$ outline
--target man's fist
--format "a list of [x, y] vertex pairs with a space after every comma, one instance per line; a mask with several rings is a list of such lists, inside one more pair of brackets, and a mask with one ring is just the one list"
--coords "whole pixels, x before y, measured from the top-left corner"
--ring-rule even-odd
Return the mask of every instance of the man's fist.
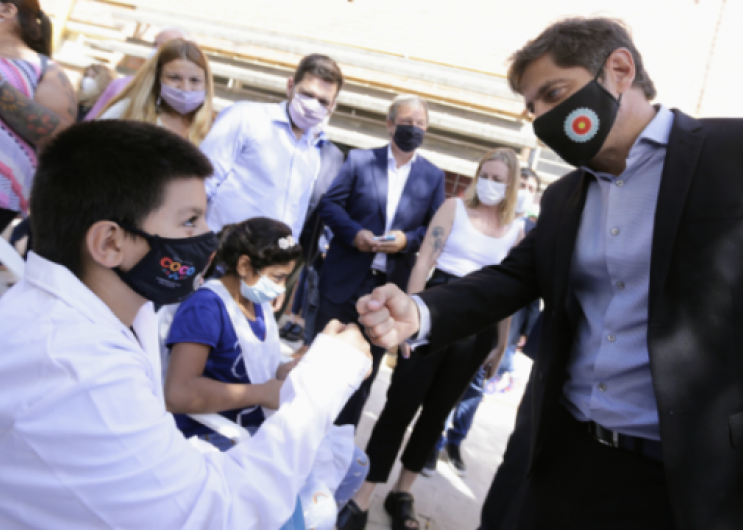
[[418, 309], [413, 299], [393, 284], [387, 284], [376, 289], [369, 295], [360, 298], [357, 304], [357, 310], [360, 316], [359, 321], [365, 328], [370, 340], [376, 345], [388, 349], [399, 344], [416, 333], [420, 326]]

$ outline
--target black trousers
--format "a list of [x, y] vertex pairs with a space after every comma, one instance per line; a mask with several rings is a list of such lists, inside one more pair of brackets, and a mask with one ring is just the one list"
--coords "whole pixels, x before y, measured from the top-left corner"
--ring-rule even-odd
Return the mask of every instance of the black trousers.
[[[356, 304], [359, 298], [371, 293], [375, 288], [386, 283], [386, 278], [384, 274], [374, 275], [370, 269], [361, 285], [350, 299], [340, 304], [335, 303], [320, 295], [320, 303], [315, 321], [314, 330], [315, 336], [323, 331], [326, 326], [331, 320], [336, 319], [345, 324], [352, 323], [358, 324], [359, 315], [356, 309]], [[360, 420], [365, 404], [369, 397], [372, 384], [378, 372], [379, 366], [386, 350], [372, 344], [371, 349], [373, 360], [372, 373], [361, 385], [348, 401], [336, 420], [336, 425], [345, 425], [349, 424], [357, 426]], [[362, 326], [362, 332], [367, 341], [371, 343]]]
[[480, 530], [515, 530], [523, 500], [530, 455], [529, 454], [531, 441], [532, 381], [534, 372], [532, 371], [517, 413], [514, 429], [508, 441], [502, 462], [497, 471], [482, 507]]
[[584, 424], [577, 421], [564, 407], [560, 406], [557, 415], [559, 437], [543, 447], [539, 460], [526, 481], [523, 504], [517, 528], [521, 530], [564, 529], [587, 530], [674, 530], [674, 525], [662, 462], [633, 453], [601, 444], [588, 433]]
[[[375, 425], [366, 449], [370, 462], [369, 482], [382, 483], [387, 481], [402, 443], [406, 430], [421, 406], [422, 410], [401, 459], [403, 464], [408, 470], [419, 473], [422, 469], [428, 456], [434, 448], [445, 427], [446, 418], [465, 392], [477, 370], [490, 352], [497, 334], [497, 326], [493, 325], [480, 333], [459, 341], [442, 350], [425, 355], [426, 346], [415, 350], [408, 359], [399, 356], [387, 394], [387, 402]], [[453, 277], [446, 278], [437, 271], [429, 285], [457, 279]]]

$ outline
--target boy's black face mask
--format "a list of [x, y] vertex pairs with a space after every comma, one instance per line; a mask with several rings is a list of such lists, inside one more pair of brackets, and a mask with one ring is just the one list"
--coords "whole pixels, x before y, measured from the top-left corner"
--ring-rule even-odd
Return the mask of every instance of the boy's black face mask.
[[598, 75], [578, 91], [561, 103], [535, 120], [533, 126], [536, 136], [564, 160], [574, 166], [582, 166], [587, 164], [597, 155], [604, 143], [615, 121], [621, 99], [617, 99], [597, 81]]
[[118, 267], [113, 269], [123, 282], [139, 295], [159, 305], [165, 305], [181, 302], [193, 293], [203, 282], [203, 276], [213, 257], [218, 246], [218, 239], [212, 231], [199, 236], [174, 239], [161, 237], [149, 234], [134, 227], [118, 223], [126, 230], [145, 238], [150, 246], [150, 250], [137, 264], [128, 271], [123, 271]]

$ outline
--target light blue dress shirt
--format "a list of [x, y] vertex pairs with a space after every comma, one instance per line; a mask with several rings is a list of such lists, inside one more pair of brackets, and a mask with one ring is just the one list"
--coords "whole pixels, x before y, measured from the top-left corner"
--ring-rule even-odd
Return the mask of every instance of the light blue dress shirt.
[[568, 369], [569, 378], [564, 387], [565, 404], [575, 417], [582, 421], [592, 420], [606, 428], [628, 435], [659, 440], [658, 411], [651, 377], [647, 342], [648, 298], [651, 252], [656, 206], [668, 141], [674, 117], [670, 110], [662, 106], [630, 150], [625, 171], [619, 177], [585, 168], [590, 180], [571, 266], [569, 312], [576, 331]]
[[221, 112], [210, 132], [200, 147], [214, 165], [214, 175], [205, 181], [208, 200], [207, 223], [217, 233], [224, 225], [243, 221], [251, 217], [264, 216], [282, 221], [290, 227], [295, 238], [299, 238], [305, 219], [313, 187], [320, 165], [320, 152], [316, 145], [318, 138], [314, 129], [309, 129], [297, 140], [287, 114], [286, 102], [275, 104], [239, 102]]

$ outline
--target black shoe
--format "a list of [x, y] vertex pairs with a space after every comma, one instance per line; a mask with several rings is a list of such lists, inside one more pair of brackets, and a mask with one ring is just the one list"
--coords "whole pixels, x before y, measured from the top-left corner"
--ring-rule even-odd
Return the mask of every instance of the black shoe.
[[338, 515], [336, 526], [337, 530], [363, 530], [366, 526], [368, 518], [368, 511], [361, 511], [353, 500], [349, 500], [347, 504], [342, 508]]
[[434, 448], [427, 459], [425, 464], [422, 470], [421, 469], [421, 474], [427, 477], [435, 476], [437, 463], [439, 456], [439, 452]]
[[454, 470], [458, 476], [463, 477], [466, 475], [466, 466], [461, 457], [460, 451], [460, 447], [454, 444], [448, 443], [446, 446], [446, 450], [448, 457], [450, 463]]
[[294, 325], [291, 321], [287, 321], [279, 330], [279, 334], [281, 338], [284, 338], [287, 333], [291, 330]]
[[288, 341], [297, 341], [301, 339], [304, 331], [302, 326], [295, 324], [285, 333], [284, 338]]

